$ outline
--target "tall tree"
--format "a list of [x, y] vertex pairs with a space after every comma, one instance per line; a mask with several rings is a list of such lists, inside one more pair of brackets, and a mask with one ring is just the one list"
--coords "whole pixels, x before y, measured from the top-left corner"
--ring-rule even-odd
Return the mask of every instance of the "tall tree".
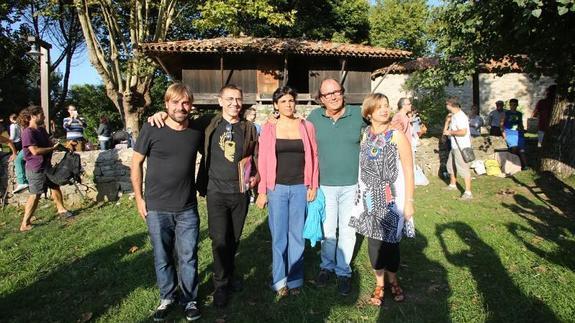
[[3, 114], [8, 114], [17, 111], [28, 104], [31, 96], [30, 89], [36, 87], [31, 76], [38, 75], [38, 67], [31, 58], [28, 57], [24, 54], [29, 50], [29, 45], [21, 38], [30, 32], [25, 26], [20, 25], [16, 28], [21, 18], [21, 14], [24, 7], [21, 1], [9, 0], [0, 4], [0, 107]]
[[[56, 96], [55, 105], [57, 111], [62, 109], [68, 94], [69, 81], [73, 58], [76, 54], [80, 54], [85, 48], [82, 32], [79, 21], [74, 8], [68, 1], [60, 0], [27, 0], [22, 2], [27, 3], [27, 7], [25, 11], [25, 20], [31, 27], [34, 36], [49, 42], [59, 50], [58, 56], [50, 62], [50, 72], [55, 71], [59, 66], [63, 65], [63, 73], [61, 77], [62, 81]], [[54, 53], [53, 49], [50, 53]]]
[[200, 8], [200, 17], [195, 24], [202, 30], [220, 31], [222, 35], [230, 34], [237, 36], [241, 34], [259, 37], [303, 37], [316, 40], [330, 40], [344, 42], [363, 43], [368, 41], [369, 33], [369, 24], [367, 14], [369, 6], [368, 0], [326, 0], [318, 1], [296, 0], [207, 0]]
[[371, 45], [394, 48], [398, 48], [411, 51], [417, 56], [426, 55], [429, 51], [429, 40], [428, 33], [430, 21], [430, 11], [426, 0], [377, 0], [375, 4], [369, 9], [370, 39]]
[[512, 0], [490, 1], [449, 0], [437, 11], [436, 39], [438, 52], [442, 54], [440, 70], [429, 72], [446, 80], [451, 79], [462, 81], [473, 73], [478, 63], [487, 62], [492, 59], [514, 58], [534, 77], [545, 75], [553, 77], [558, 84], [558, 94], [552, 114], [550, 128], [543, 143], [541, 168], [545, 171], [551, 171], [560, 176], [569, 176], [575, 173], [575, 147], [572, 143], [575, 135], [575, 113], [572, 102], [575, 96], [575, 43], [572, 38], [575, 33], [575, 0]]
[[[151, 102], [149, 91], [152, 82], [155, 66], [138, 49], [139, 43], [164, 41], [174, 19], [181, 11], [184, 1], [172, 0], [154, 1], [150, 0], [106, 1], [74, 0], [79, 19], [91, 62], [101, 78], [105, 87], [107, 96], [112, 100], [125, 123], [126, 128], [130, 128], [136, 136], [139, 130], [139, 118]], [[196, 5], [192, 2], [186, 2], [187, 6]], [[178, 4], [182, 5], [177, 9]]]
[[282, 0], [206, 0], [200, 7], [200, 19], [196, 20], [195, 24], [202, 30], [221, 30], [222, 34], [229, 34], [235, 36], [242, 34], [257, 36], [269, 34], [273, 26], [291, 26], [294, 20], [295, 12], [294, 10], [282, 12], [277, 11], [279, 5], [286, 3]]

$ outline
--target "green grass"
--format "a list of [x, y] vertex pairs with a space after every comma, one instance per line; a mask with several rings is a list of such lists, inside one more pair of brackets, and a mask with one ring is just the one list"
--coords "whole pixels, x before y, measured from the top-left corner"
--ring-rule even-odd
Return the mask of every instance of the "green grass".
[[[374, 283], [367, 255], [367, 244], [358, 239], [357, 255], [354, 260], [353, 293], [347, 297], [338, 296], [335, 283], [323, 289], [316, 288], [313, 281], [319, 265], [319, 248], [307, 247], [305, 257], [306, 282], [302, 295], [277, 301], [269, 287], [271, 256], [271, 247], [265, 212], [254, 209], [250, 211], [237, 258], [238, 271], [245, 276], [244, 291], [233, 296], [230, 306], [221, 311], [211, 306], [211, 253], [204, 202], [199, 206], [202, 218], [199, 255], [200, 303], [204, 321], [264, 322], [269, 321], [306, 322], [339, 321], [432, 322], [534, 322], [575, 321], [575, 226], [574, 222], [575, 178], [561, 181], [552, 176], [526, 172], [507, 179], [481, 177], [473, 182], [475, 199], [471, 202], [459, 202], [457, 193], [440, 190], [445, 184], [437, 180], [416, 190], [416, 238], [402, 240], [402, 264], [399, 274], [407, 299], [403, 304], [394, 303], [388, 293], [382, 309], [366, 304]], [[0, 215], [0, 321], [29, 322], [51, 321], [72, 322], [94, 321], [117, 322], [146, 322], [158, 301], [151, 249], [144, 222], [137, 217], [133, 201], [123, 199], [117, 204], [92, 204], [82, 209], [75, 220], [68, 222], [55, 218], [53, 206], [49, 203], [38, 211], [37, 226], [27, 234], [16, 233], [22, 211], [7, 207]], [[171, 314], [172, 320], [183, 321], [182, 310]]]

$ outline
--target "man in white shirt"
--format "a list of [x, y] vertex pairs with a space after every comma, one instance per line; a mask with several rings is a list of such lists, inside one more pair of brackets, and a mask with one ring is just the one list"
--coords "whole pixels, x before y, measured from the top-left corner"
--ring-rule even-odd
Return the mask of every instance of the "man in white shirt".
[[449, 123], [446, 123], [443, 134], [450, 137], [451, 144], [451, 148], [447, 162], [447, 170], [450, 175], [450, 183], [447, 190], [456, 190], [456, 174], [464, 178], [465, 190], [460, 199], [464, 200], [468, 200], [472, 199], [471, 186], [471, 178], [470, 167], [468, 163], [464, 161], [461, 151], [465, 148], [471, 147], [471, 141], [469, 127], [469, 119], [461, 109], [457, 96], [446, 99], [446, 108], [451, 114], [451, 119]]

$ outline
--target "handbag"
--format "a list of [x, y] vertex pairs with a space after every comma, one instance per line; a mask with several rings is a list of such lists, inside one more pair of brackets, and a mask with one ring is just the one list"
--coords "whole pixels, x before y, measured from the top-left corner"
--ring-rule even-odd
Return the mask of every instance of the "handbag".
[[468, 147], [461, 149], [458, 142], [457, 138], [455, 138], [455, 141], [457, 146], [460, 151], [464, 161], [467, 163], [469, 163], [475, 160], [476, 157], [475, 156], [472, 148], [470, 147]]

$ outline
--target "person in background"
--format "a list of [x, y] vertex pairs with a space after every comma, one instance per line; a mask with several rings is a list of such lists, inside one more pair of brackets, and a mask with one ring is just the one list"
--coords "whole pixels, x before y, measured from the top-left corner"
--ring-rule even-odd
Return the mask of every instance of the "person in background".
[[11, 140], [1, 135], [0, 136], [0, 144], [7, 144], [9, 147], [11, 151], [11, 154], [8, 161], [10, 162], [15, 160], [17, 157], [17, 150], [15, 146]]
[[487, 122], [490, 126], [490, 130], [489, 135], [492, 136], [502, 136], [502, 131], [500, 125], [500, 120], [504, 117], [505, 113], [504, 106], [504, 102], [500, 100], [496, 101], [496, 108], [489, 113]]
[[399, 99], [397, 104], [398, 110], [393, 117], [391, 124], [394, 128], [402, 132], [406, 136], [411, 146], [412, 142], [412, 129], [411, 120], [410, 116], [412, 111], [412, 103], [411, 98], [403, 97]]
[[305, 247], [303, 231], [306, 214], [307, 204], [315, 199], [318, 183], [318, 163], [317, 146], [315, 138], [315, 129], [312, 123], [295, 117], [296, 91], [286, 86], [277, 89], [273, 94], [273, 100], [274, 110], [280, 112], [277, 122], [264, 124], [259, 140], [258, 169], [260, 180], [258, 187], [259, 194], [256, 203], [259, 208], [263, 208], [268, 205], [268, 218], [272, 241], [272, 287], [280, 297], [299, 294], [304, 282], [304, 263], [303, 255]]
[[261, 125], [255, 123], [257, 116], [257, 112], [255, 107], [253, 106], [248, 108], [244, 111], [244, 119], [253, 123], [256, 128], [258, 135], [260, 134], [262, 129]]
[[473, 197], [471, 190], [471, 175], [469, 163], [465, 162], [462, 155], [461, 150], [465, 148], [471, 147], [471, 140], [469, 128], [469, 122], [468, 118], [462, 110], [457, 97], [451, 97], [446, 100], [446, 107], [450, 114], [446, 121], [443, 134], [449, 137], [451, 146], [446, 166], [450, 177], [450, 183], [447, 187], [447, 190], [457, 190], [456, 181], [456, 174], [464, 178], [465, 190], [460, 199], [463, 200], [471, 200]]
[[545, 98], [538, 101], [531, 117], [538, 117], [538, 147], [541, 147], [543, 140], [545, 132], [548, 130], [552, 111], [555, 99], [556, 93], [556, 85], [550, 85], [546, 90], [545, 94]]
[[469, 125], [470, 133], [472, 137], [477, 137], [481, 135], [481, 128], [484, 124], [484, 122], [482, 118], [479, 114], [479, 110], [477, 106], [478, 105], [473, 105], [471, 109], [471, 112], [469, 116]]
[[24, 158], [26, 162], [26, 174], [29, 184], [29, 188], [30, 195], [25, 206], [24, 214], [20, 228], [21, 233], [32, 229], [31, 219], [38, 205], [39, 200], [42, 194], [46, 192], [47, 188], [51, 189], [52, 197], [57, 209], [58, 215], [63, 218], [68, 218], [73, 216], [72, 212], [68, 211], [64, 206], [63, 201], [63, 196], [59, 186], [49, 180], [46, 175], [45, 171], [50, 167], [52, 154], [55, 149], [59, 146], [59, 143], [54, 144], [50, 139], [45, 127], [45, 118], [42, 107], [36, 106], [31, 106], [20, 111], [18, 119], [20, 126], [24, 129], [22, 133], [22, 142], [24, 154]]
[[503, 130], [503, 137], [505, 140], [510, 151], [519, 156], [521, 161], [523, 170], [528, 169], [525, 154], [525, 142], [524, 137], [523, 114], [519, 111], [517, 111], [518, 105], [518, 100], [514, 98], [509, 100], [509, 105], [510, 109], [505, 112], [505, 116], [500, 121], [500, 126]]
[[404, 233], [409, 237], [414, 237], [413, 217], [414, 213], [414, 179], [412, 155], [412, 148], [405, 134], [391, 126], [391, 114], [387, 97], [379, 92], [369, 95], [363, 102], [362, 115], [371, 121], [371, 125], [364, 129], [361, 137], [359, 167], [359, 176], [356, 197], [349, 225], [359, 233], [367, 238], [369, 258], [375, 275], [376, 286], [370, 299], [370, 303], [377, 306], [382, 306], [384, 299], [384, 286], [386, 272], [394, 301], [399, 302], [403, 301], [405, 297], [402, 289], [399, 285], [397, 274], [400, 262], [400, 251], [399, 244]]
[[110, 148], [111, 134], [111, 130], [110, 130], [108, 118], [105, 116], [101, 116], [100, 119], [100, 123], [98, 128], [97, 131], [98, 138], [100, 146], [100, 150], [106, 150]]
[[24, 153], [22, 149], [21, 132], [22, 131], [18, 122], [18, 116], [15, 114], [11, 114], [9, 118], [11, 123], [9, 127], [9, 139], [13, 142], [17, 152], [17, 156], [14, 161], [15, 173], [17, 185], [14, 189], [13, 194], [18, 193], [28, 188], [28, 182], [25, 175], [25, 168]]
[[63, 126], [66, 131], [66, 136], [67, 142], [66, 146], [70, 149], [76, 151], [84, 151], [85, 147], [85, 141], [83, 133], [86, 125], [84, 118], [79, 117], [78, 112], [75, 106], [69, 104], [68, 109], [69, 117], [64, 118], [63, 122]]

